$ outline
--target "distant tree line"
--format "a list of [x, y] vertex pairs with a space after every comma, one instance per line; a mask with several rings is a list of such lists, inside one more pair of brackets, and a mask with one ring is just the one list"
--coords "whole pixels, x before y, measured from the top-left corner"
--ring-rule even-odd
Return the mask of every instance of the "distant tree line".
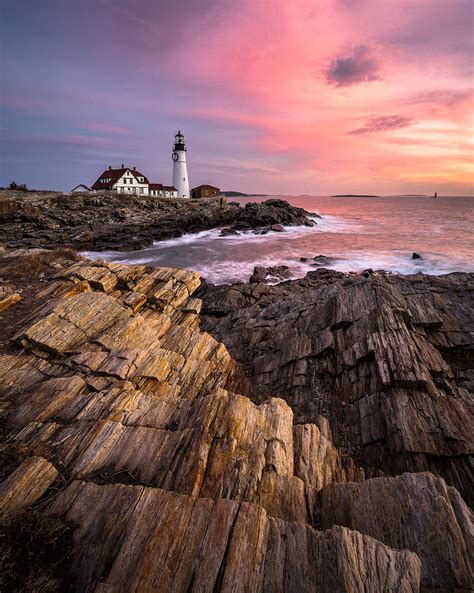
[[11, 190], [15, 190], [24, 192], [28, 192], [28, 188], [27, 188], [26, 184], [17, 184], [16, 181], [12, 181], [9, 186], [10, 191]]

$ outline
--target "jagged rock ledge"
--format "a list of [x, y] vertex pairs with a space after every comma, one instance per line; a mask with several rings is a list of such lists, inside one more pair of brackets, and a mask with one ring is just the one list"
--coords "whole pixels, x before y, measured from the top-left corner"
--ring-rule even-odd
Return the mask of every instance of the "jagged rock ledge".
[[[468, 591], [471, 585], [470, 556], [473, 547], [469, 511], [457, 492], [427, 472], [389, 478], [362, 466], [335, 446], [327, 419], [313, 414], [310, 422], [302, 422], [283, 399], [273, 396], [261, 401], [241, 366], [233, 360], [224, 346], [199, 328], [201, 301], [193, 295], [200, 281], [197, 273], [183, 270], [82, 261], [68, 262], [63, 253], [59, 262], [49, 259], [22, 293], [23, 299], [5, 309], [2, 321], [13, 325], [16, 333], [4, 343], [0, 360], [0, 400], [3, 413], [3, 458], [10, 466], [0, 490], [3, 520], [31, 505], [44, 517], [63, 521], [74, 529], [67, 572], [72, 591], [119, 592], [222, 592], [415, 593], [419, 591]], [[7, 253], [7, 264], [0, 268], [5, 283], [10, 270], [19, 270], [27, 253]], [[27, 566], [17, 566], [27, 576]]]
[[0, 241], [12, 248], [43, 248], [70, 247], [84, 251], [125, 250], [130, 251], [149, 246], [154, 242], [208, 229], [224, 227], [223, 233], [237, 233], [241, 230], [254, 229], [258, 232], [265, 232], [271, 227], [303, 225], [314, 226], [316, 214], [311, 214], [282, 200], [272, 199], [262, 203], [248, 203], [243, 209], [239, 204], [218, 199], [185, 200], [123, 195], [115, 193], [91, 195], [37, 194], [26, 193], [19, 196], [17, 192], [0, 191]]
[[262, 282], [221, 286], [204, 285], [198, 294], [203, 300], [202, 327], [227, 346], [233, 357], [243, 365], [252, 381], [264, 394], [276, 393], [290, 404], [297, 422], [305, 423], [322, 414], [328, 417], [337, 443], [363, 465], [394, 474], [410, 471], [432, 471], [460, 490], [472, 505], [473, 402], [472, 395], [474, 386], [473, 331], [474, 274], [456, 273], [443, 276], [400, 276], [384, 273], [345, 274], [320, 268], [301, 279], [270, 286]]

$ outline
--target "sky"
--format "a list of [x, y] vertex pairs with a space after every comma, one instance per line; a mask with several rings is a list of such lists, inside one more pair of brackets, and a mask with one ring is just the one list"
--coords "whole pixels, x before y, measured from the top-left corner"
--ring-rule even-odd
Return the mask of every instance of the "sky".
[[107, 166], [135, 166], [153, 182], [170, 183], [172, 176], [171, 146], [177, 129], [183, 130], [188, 147], [188, 170], [191, 186], [207, 182], [224, 190], [285, 194], [375, 193], [379, 194], [418, 193], [448, 195], [474, 195], [473, 150], [473, 0], [0, 0], [0, 186], [15, 180], [30, 187], [69, 190], [80, 182], [90, 186]]

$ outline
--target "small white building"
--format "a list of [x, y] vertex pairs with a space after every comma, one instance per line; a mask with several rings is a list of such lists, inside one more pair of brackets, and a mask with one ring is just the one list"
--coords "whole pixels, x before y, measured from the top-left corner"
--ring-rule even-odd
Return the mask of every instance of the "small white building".
[[164, 186], [164, 190], [165, 196], [163, 197], [172, 198], [177, 198], [178, 196], [178, 190], [173, 186]]
[[150, 183], [149, 186], [149, 194], [150, 196], [161, 197], [165, 197], [165, 193], [163, 184], [157, 183]]
[[83, 184], [79, 184], [70, 191], [70, 193], [75, 193], [90, 194], [92, 191], [93, 190], [89, 187]]

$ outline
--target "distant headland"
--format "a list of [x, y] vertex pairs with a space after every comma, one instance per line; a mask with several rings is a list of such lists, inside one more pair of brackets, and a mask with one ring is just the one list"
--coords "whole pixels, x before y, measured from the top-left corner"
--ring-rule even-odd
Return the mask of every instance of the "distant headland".
[[334, 195], [329, 196], [332, 197], [376, 197], [377, 198], [382, 196], [377, 195], [365, 194], [336, 194]]
[[246, 193], [235, 191], [222, 191], [221, 193], [226, 197], [266, 197], [270, 194], [252, 193]]

